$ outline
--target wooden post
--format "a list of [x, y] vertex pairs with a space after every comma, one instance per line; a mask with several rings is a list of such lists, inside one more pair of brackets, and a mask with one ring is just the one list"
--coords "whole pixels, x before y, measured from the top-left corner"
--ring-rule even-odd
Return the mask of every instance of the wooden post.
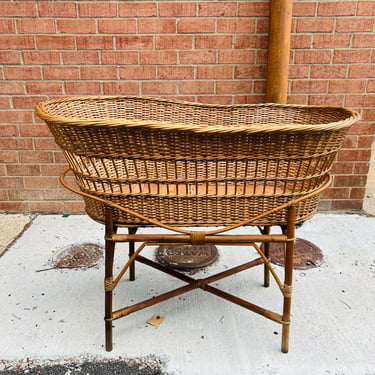
[[270, 15], [269, 38], [268, 56], [267, 79], [266, 102], [271, 103], [287, 103], [288, 83], [288, 75], [290, 48], [290, 38], [292, 18], [292, 12], [293, 0], [270, 0]]

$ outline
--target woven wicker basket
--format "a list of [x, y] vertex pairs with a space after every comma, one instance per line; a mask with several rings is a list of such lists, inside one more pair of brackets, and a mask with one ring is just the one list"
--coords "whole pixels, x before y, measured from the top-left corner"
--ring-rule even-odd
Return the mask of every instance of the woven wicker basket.
[[[237, 223], [320, 189], [327, 181], [329, 171], [348, 129], [359, 117], [357, 113], [346, 108], [270, 104], [250, 105], [208, 105], [144, 97], [117, 96], [113, 97], [77, 97], [45, 101], [37, 106], [37, 114], [46, 122], [64, 153], [81, 191], [92, 196], [85, 196], [86, 212], [95, 220], [104, 222], [105, 203], [95, 197], [109, 201], [134, 211], [148, 218], [172, 225], [194, 226], [209, 225], [225, 225]], [[297, 222], [303, 222], [317, 210], [318, 195], [299, 202], [297, 208]], [[115, 210], [115, 221], [122, 225], [146, 225], [150, 223], [120, 210]], [[270, 214], [253, 224], [286, 224], [286, 209]]]

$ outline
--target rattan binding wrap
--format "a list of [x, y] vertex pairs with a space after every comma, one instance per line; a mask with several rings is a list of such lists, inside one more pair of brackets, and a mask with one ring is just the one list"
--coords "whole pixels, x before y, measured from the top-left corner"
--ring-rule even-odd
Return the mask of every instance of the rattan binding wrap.
[[[328, 173], [349, 127], [360, 118], [357, 113], [346, 108], [293, 105], [262, 104], [256, 105], [209, 105], [145, 97], [118, 96], [108, 97], [93, 97], [89, 96], [43, 101], [37, 108], [37, 113], [47, 124], [65, 155], [81, 191], [90, 194], [93, 198], [85, 197], [86, 211], [93, 219], [101, 222], [105, 220], [105, 205], [94, 197], [103, 198], [139, 213], [144, 216], [171, 225], [193, 226], [234, 224], [306, 195], [321, 188], [327, 180]], [[301, 222], [313, 215], [317, 207], [318, 195], [297, 203], [297, 222]], [[119, 210], [115, 210], [115, 220], [118, 225], [148, 225], [148, 221], [137, 218]], [[253, 224], [286, 224], [286, 210], [281, 210], [265, 217]]]

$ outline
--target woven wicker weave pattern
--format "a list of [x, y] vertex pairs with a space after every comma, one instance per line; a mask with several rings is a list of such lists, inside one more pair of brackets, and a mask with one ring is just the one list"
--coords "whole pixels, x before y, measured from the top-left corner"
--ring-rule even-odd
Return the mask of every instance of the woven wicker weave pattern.
[[[47, 122], [58, 144], [63, 150], [71, 168], [82, 191], [111, 201], [164, 223], [179, 225], [192, 225], [229, 224], [239, 222], [318, 189], [326, 182], [328, 173], [350, 125], [358, 120], [358, 115], [353, 111], [343, 108], [268, 104], [224, 106], [207, 105], [151, 98], [150, 97], [85, 97], [55, 100], [42, 102], [37, 109], [38, 115]], [[298, 204], [297, 221], [303, 221], [315, 212], [318, 199], [314, 197]], [[104, 206], [102, 202], [85, 197], [87, 213], [96, 220], [104, 222]], [[148, 224], [116, 209], [115, 220], [123, 225]], [[262, 219], [262, 224], [283, 224], [286, 220], [286, 211], [281, 211]]]

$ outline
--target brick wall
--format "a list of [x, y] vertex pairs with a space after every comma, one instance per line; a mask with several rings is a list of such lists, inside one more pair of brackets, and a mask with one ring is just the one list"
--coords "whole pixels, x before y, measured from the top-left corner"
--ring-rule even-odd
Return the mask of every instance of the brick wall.
[[[136, 1], [0, 1], [0, 211], [30, 211], [77, 212], [84, 209], [79, 198], [60, 188], [57, 177], [65, 163], [47, 128], [36, 116], [33, 109], [40, 100], [60, 96], [88, 94], [130, 94], [157, 95], [204, 102], [227, 103], [256, 103], [264, 101], [269, 1], [154, 0]], [[375, 125], [374, 105], [375, 77], [374, 27], [375, 1], [295, 1], [291, 47], [289, 103], [336, 105], [348, 106], [361, 111], [362, 121], [351, 129], [335, 165], [333, 186], [325, 193], [320, 207], [327, 210], [361, 209], [369, 166], [370, 152]]]

